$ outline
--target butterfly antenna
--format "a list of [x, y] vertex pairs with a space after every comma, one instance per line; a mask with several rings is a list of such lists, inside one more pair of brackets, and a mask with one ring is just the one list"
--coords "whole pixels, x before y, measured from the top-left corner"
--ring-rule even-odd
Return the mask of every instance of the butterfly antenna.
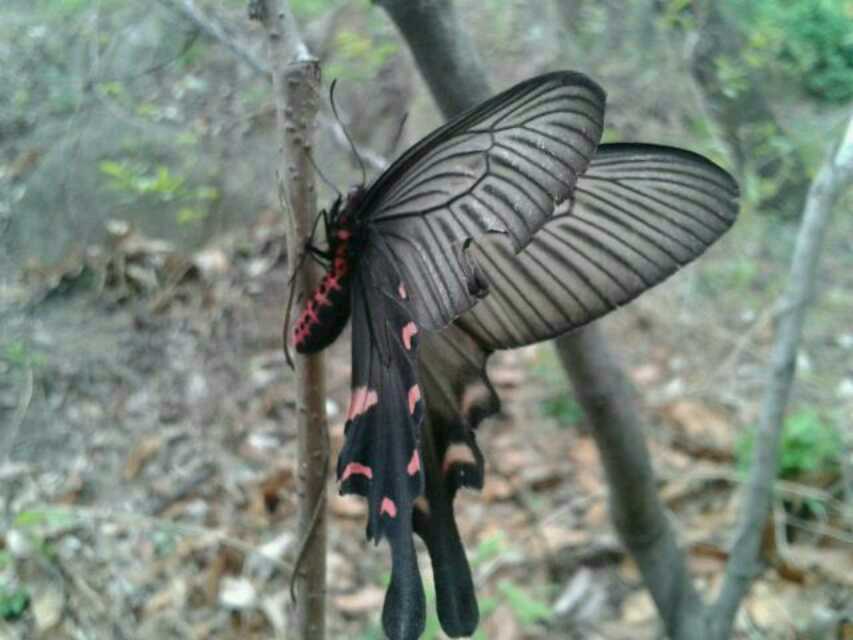
[[345, 136], [359, 164], [362, 176], [362, 185], [366, 184], [367, 179], [365, 166], [363, 160], [359, 154], [355, 145], [349, 133], [340, 118], [334, 98], [334, 93], [337, 82], [337, 79], [332, 81], [330, 88], [330, 104], [334, 115], [336, 119], [341, 126]]
[[309, 153], [308, 156], [309, 161], [312, 166], [314, 170], [321, 179], [325, 185], [335, 192], [338, 197], [342, 197], [342, 193], [340, 191], [333, 182], [330, 181], [327, 177], [321, 170], [314, 160], [313, 155]]

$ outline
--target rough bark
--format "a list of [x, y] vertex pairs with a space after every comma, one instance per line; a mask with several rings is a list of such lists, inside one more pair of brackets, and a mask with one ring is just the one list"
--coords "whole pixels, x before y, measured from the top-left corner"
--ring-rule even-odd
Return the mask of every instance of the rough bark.
[[[314, 176], [310, 158], [320, 81], [318, 65], [305, 46], [286, 0], [252, 0], [249, 5], [250, 16], [261, 20], [265, 27], [269, 48], [276, 112], [277, 128], [281, 136], [281, 153], [278, 173], [279, 189], [285, 205], [289, 210], [288, 256], [291, 273], [295, 269], [316, 215]], [[296, 597], [295, 610], [290, 620], [294, 636], [304, 640], [322, 640], [325, 636], [326, 569], [326, 486], [330, 452], [325, 410], [324, 355], [317, 354], [306, 358], [297, 358], [295, 369], [297, 392], [298, 426], [299, 533], [301, 545], [293, 576]], [[312, 290], [319, 276], [309, 260], [292, 281], [298, 291]]]
[[779, 445], [784, 416], [795, 374], [797, 355], [808, 306], [814, 300], [817, 265], [833, 207], [836, 201], [853, 180], [853, 116], [851, 116], [844, 140], [823, 166], [809, 189], [782, 305], [784, 311], [778, 327], [757, 431], [755, 451], [746, 496], [742, 506], [734, 543], [719, 599], [713, 606], [712, 616], [714, 639], [722, 640], [729, 637], [738, 605], [746, 594], [753, 579], [761, 570], [760, 556], [761, 536], [772, 506], [773, 483], [776, 476]]

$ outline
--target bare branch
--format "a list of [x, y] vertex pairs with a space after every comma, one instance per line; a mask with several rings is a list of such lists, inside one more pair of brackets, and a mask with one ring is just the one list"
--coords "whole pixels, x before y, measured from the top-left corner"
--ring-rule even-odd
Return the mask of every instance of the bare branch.
[[[288, 259], [291, 276], [316, 216], [315, 184], [311, 161], [313, 130], [318, 107], [319, 65], [305, 46], [287, 0], [249, 0], [249, 16], [261, 20], [266, 30], [271, 64], [278, 132], [283, 136], [278, 173], [279, 192], [285, 195], [283, 205], [289, 210]], [[296, 563], [293, 581], [297, 596], [295, 614], [292, 618], [294, 637], [321, 640], [325, 637], [326, 561], [326, 489], [330, 452], [325, 410], [325, 379], [323, 354], [317, 354], [309, 357], [297, 359], [296, 369], [299, 440], [299, 533], [302, 543]], [[298, 291], [311, 290], [317, 285], [318, 275], [309, 261], [291, 281]]]
[[271, 73], [270, 66], [256, 56], [254, 52], [231, 35], [223, 23], [216, 17], [201, 11], [192, 0], [157, 0], [165, 7], [189, 20], [208, 36], [219, 42], [232, 52], [235, 56], [260, 74], [267, 75]]
[[814, 296], [816, 271], [825, 234], [835, 202], [853, 180], [853, 116], [851, 116], [844, 139], [835, 153], [826, 161], [809, 189], [782, 306], [787, 311], [780, 321], [772, 356], [768, 382], [760, 415], [753, 463], [734, 543], [720, 595], [713, 608], [711, 619], [716, 639], [728, 638], [739, 603], [746, 594], [753, 579], [760, 571], [760, 552], [761, 536], [772, 505], [773, 482], [776, 475], [779, 444], [784, 416], [795, 374], [797, 354], [808, 304]]
[[[330, 131], [333, 139], [338, 146], [349, 154], [352, 154], [352, 148], [347, 138], [342, 125], [337, 121], [324, 115], [320, 115], [318, 119], [319, 124]], [[381, 154], [369, 148], [361, 146], [358, 150], [358, 154], [369, 168], [375, 171], [382, 171], [388, 166], [389, 161]]]

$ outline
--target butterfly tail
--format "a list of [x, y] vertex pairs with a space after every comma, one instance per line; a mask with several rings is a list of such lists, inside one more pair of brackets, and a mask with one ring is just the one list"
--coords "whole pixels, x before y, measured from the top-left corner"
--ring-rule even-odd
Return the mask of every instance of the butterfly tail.
[[[425, 477], [425, 496], [416, 502], [413, 517], [415, 531], [426, 544], [432, 564], [436, 593], [436, 603], [439, 620], [445, 633], [453, 638], [473, 635], [479, 621], [479, 611], [471, 571], [454, 516], [453, 502], [459, 486], [482, 486], [483, 474], [483, 458], [473, 438], [473, 432], [465, 430], [460, 423], [449, 424], [436, 415], [424, 431], [421, 448]], [[456, 451], [457, 462], [448, 465], [447, 451]], [[459, 457], [460, 451], [468, 451], [469, 454]]]

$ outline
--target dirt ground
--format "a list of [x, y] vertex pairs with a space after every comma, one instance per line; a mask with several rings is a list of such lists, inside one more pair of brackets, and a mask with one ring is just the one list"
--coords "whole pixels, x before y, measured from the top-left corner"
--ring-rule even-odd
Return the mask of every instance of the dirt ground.
[[[142, 640], [285, 637], [290, 569], [296, 549], [295, 429], [292, 378], [281, 351], [281, 327], [287, 288], [281, 229], [267, 220], [187, 257], [120, 224], [111, 230], [112, 244], [52, 269], [31, 268], [24, 281], [4, 287], [0, 300], [0, 495], [3, 517], [0, 540], [0, 640], [138, 638]], [[458, 501], [459, 521], [479, 590], [482, 638], [661, 638], [654, 607], [608, 521], [605, 486], [596, 452], [548, 345], [494, 356], [490, 370], [504, 403], [503, 415], [484, 424], [478, 437], [489, 465], [483, 494], [465, 493]], [[639, 390], [662, 497], [671, 509], [699, 589], [710, 597], [719, 585], [742, 483], [732, 452], [757, 415], [773, 327], [773, 301], [783, 282], [790, 229], [771, 245], [749, 220], [697, 264], [603, 323]], [[853, 522], [837, 476], [794, 478], [782, 487], [765, 546], [771, 563], [745, 603], [737, 623], [738, 638], [853, 637], [853, 623], [832, 623], [833, 635], [807, 635], [853, 602]], [[850, 322], [850, 241], [841, 236], [830, 241], [822, 299], [805, 340], [795, 403], [829, 409], [849, 428], [853, 415], [853, 326]], [[389, 569], [387, 547], [366, 544], [363, 503], [338, 497], [330, 477], [329, 638], [381, 639], [379, 616]], [[330, 350], [328, 407], [333, 446], [340, 448], [349, 384], [349, 350], [346, 336]], [[424, 638], [443, 638], [432, 614]], [[425, 550], [421, 547], [427, 590], [430, 578]]]

